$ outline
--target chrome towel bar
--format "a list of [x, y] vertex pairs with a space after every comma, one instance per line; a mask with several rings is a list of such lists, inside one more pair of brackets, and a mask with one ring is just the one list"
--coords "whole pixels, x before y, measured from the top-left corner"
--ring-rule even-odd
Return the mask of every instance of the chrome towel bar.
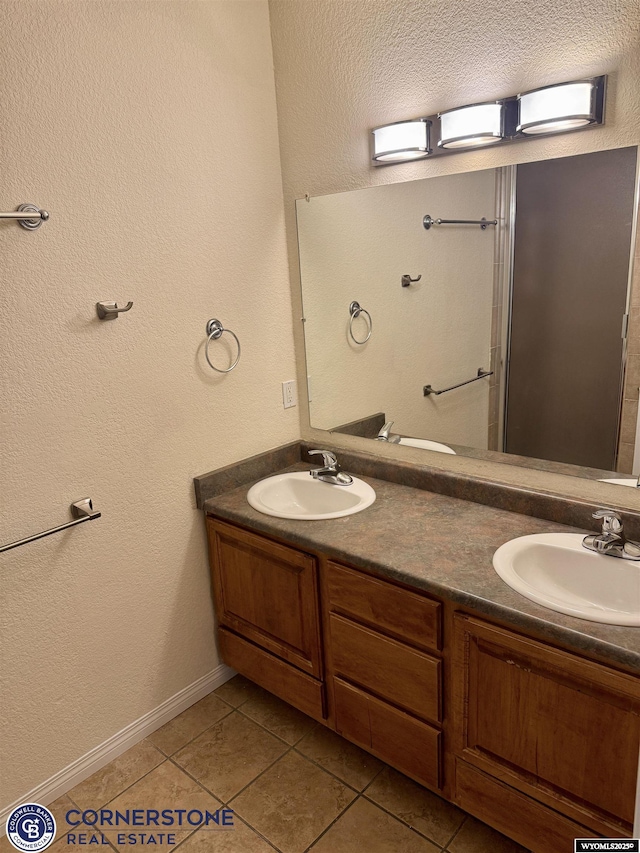
[[484, 217], [479, 220], [458, 220], [434, 219], [428, 214], [423, 217], [423, 226], [427, 231], [434, 225], [460, 224], [479, 225], [483, 231], [488, 225], [497, 226], [497, 220], [488, 220]]
[[93, 507], [91, 498], [85, 498], [71, 504], [71, 510], [74, 520], [64, 524], [16, 541], [0, 547], [0, 553], [17, 547], [77, 525], [87, 521], [93, 520], [101, 517], [101, 513], [93, 510]]
[[478, 368], [477, 375], [473, 378], [441, 390], [434, 390], [431, 385], [424, 386], [423, 391], [423, 396], [428, 396], [432, 394], [439, 395], [458, 388], [476, 381], [482, 378], [493, 375], [493, 371], [484, 371], [483, 368]]
[[17, 210], [12, 212], [0, 212], [0, 220], [17, 220], [22, 227], [29, 230], [34, 230], [41, 226], [43, 222], [48, 220], [49, 213], [33, 204], [27, 203], [19, 206]]

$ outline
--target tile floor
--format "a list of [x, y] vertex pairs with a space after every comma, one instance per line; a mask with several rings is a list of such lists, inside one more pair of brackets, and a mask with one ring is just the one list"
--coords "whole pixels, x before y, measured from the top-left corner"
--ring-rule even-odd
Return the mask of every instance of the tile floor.
[[[64, 816], [68, 808], [95, 809], [108, 805], [109, 809], [185, 808], [214, 811], [224, 805], [234, 811], [234, 828], [227, 831], [205, 829], [176, 831], [175, 845], [156, 843], [152, 849], [165, 853], [179, 846], [182, 853], [339, 853], [526, 853], [523, 848], [372, 757], [242, 677], [236, 676], [57, 800], [52, 807], [60, 830], [66, 827]], [[124, 851], [115, 830], [97, 838], [105, 852]], [[57, 853], [79, 848], [67, 843], [66, 835], [48, 849]], [[14, 850], [4, 838], [0, 839], [0, 853]], [[150, 848], [128, 845], [129, 853]]]

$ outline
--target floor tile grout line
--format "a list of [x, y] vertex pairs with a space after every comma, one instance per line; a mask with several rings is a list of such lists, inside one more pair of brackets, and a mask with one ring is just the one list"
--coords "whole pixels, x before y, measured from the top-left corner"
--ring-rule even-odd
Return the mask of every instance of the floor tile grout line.
[[206, 793], [211, 796], [223, 806], [227, 804], [224, 799], [217, 795], [212, 791], [200, 780], [193, 776], [190, 772], [171, 757], [170, 756], [167, 760], [194, 782]]
[[238, 819], [251, 830], [261, 838], [267, 843], [275, 850], [279, 853], [283, 853], [284, 852], [271, 841], [261, 832], [248, 822], [247, 818], [243, 818], [239, 815], [237, 815]]
[[[167, 760], [172, 760], [177, 766], [182, 767], [175, 759], [175, 756], [184, 749], [224, 720], [231, 716], [234, 712], [238, 712], [242, 717], [261, 728], [268, 734], [274, 737], [289, 748], [294, 746], [268, 729], [263, 725], [247, 715], [239, 711], [239, 709], [229, 706], [229, 712], [225, 714], [209, 726], [201, 731], [188, 741], [169, 754], [156, 745], [150, 739], [149, 742], [164, 755]], [[304, 734], [296, 743], [304, 737]]]
[[[68, 838], [68, 836], [72, 831], [66, 821], [66, 817], [69, 809], [65, 813], [65, 830], [58, 838], [56, 842], [54, 839], [54, 844], [60, 842], [63, 838]], [[66, 796], [67, 798], [75, 808], [81, 812], [84, 811], [73, 799], [68, 793], [61, 794], [61, 795], [54, 800], [54, 804], [59, 799]], [[106, 839], [107, 845], [114, 849], [115, 849], [107, 837]], [[58, 823], [56, 820], [56, 834], [58, 830]], [[104, 835], [101, 830], [100, 833], [104, 839]], [[52, 802], [49, 807], [53, 805]], [[116, 853], [120, 852], [116, 850]]]
[[[91, 806], [86, 809], [77, 804], [75, 800], [73, 801], [81, 811], [90, 810], [95, 810], [104, 809], [116, 799], [159, 767], [168, 760], [168, 757], [160, 750], [152, 744], [150, 745], [162, 755], [162, 760], [155, 765], [117, 793], [106, 802], [96, 806]], [[121, 756], [116, 756], [118, 757], [104, 766], [107, 767]], [[147, 739], [144, 739], [133, 745], [135, 746]], [[99, 773], [105, 767], [95, 772]], [[128, 750], [121, 754], [125, 755]], [[86, 778], [92, 778], [90, 776]]]
[[[247, 698], [236, 707], [215, 692], [220, 688], [216, 688], [198, 700], [154, 731], [143, 739], [147, 741], [166, 756], [166, 758], [170, 758], [178, 752], [190, 744], [211, 728], [237, 710], [248, 701], [250, 697]], [[209, 696], [214, 696], [230, 709], [224, 714], [173, 751], [174, 752], [168, 753], [161, 747], [155, 744], [151, 738], [155, 733], [187, 712]]]
[[[391, 766], [383, 762], [383, 766], [377, 771], [373, 777], [364, 787], [359, 793], [362, 797], [365, 793], [371, 786], [380, 775], [387, 769], [394, 769], [389, 767]], [[375, 760], [381, 761], [379, 758]], [[369, 753], [365, 753], [369, 755]]]
[[[233, 801], [243, 793], [269, 770], [273, 767], [290, 752], [294, 749], [291, 746], [281, 754], [246, 785], [225, 802], [227, 805], [231, 805]], [[233, 810], [235, 814], [235, 809], [233, 809]]]
[[469, 814], [465, 812], [465, 815], [460, 825], [452, 837], [447, 843], [444, 848], [445, 852], [449, 850], [450, 846], [458, 835], [469, 818]]
[[[222, 798], [208, 788], [199, 780], [194, 777], [184, 768], [175, 761], [170, 758], [168, 760], [195, 782], [200, 787], [207, 793], [211, 795], [215, 799], [220, 802], [222, 807], [230, 806], [232, 800], [252, 784], [255, 779], [239, 792], [230, 798]], [[271, 841], [254, 827], [234, 809], [232, 809], [234, 816], [240, 820], [254, 832], [257, 834], [279, 853], [283, 853]], [[189, 837], [199, 831], [200, 827], [197, 827]], [[280, 759], [276, 759], [277, 760], [268, 766], [271, 767]], [[184, 838], [180, 843], [181, 844], [188, 839]], [[265, 768], [264, 772], [270, 768]]]
[[[235, 710], [237, 710], [248, 701], [251, 697], [247, 697], [241, 701], [239, 705], [235, 706], [231, 705], [233, 704], [227, 700], [223, 699], [217, 692], [220, 688], [216, 688], [213, 692], [212, 690], [213, 695], [217, 695], [215, 696], [220, 699]], [[265, 690], [265, 692], [269, 693], [269, 691], [266, 691], [264, 688], [260, 688], [261, 690]], [[237, 675], [230, 679], [229, 681], [233, 680], [233, 678], [237, 677]], [[254, 682], [250, 682], [248, 683], [254, 684]], [[226, 685], [230, 682], [225, 682]], [[225, 685], [221, 685], [222, 688]], [[274, 695], [276, 694], [272, 694], [270, 695]]]
[[[309, 847], [305, 848], [305, 852], [310, 849], [341, 816], [356, 802], [360, 795], [359, 791], [351, 786], [346, 784], [340, 779], [297, 750], [294, 745], [290, 745], [288, 750], [266, 768], [240, 791], [225, 803], [231, 807], [234, 800], [246, 791], [262, 776], [290, 753], [294, 752], [300, 757], [316, 767], [330, 776], [356, 795], [319, 835], [314, 839]], [[234, 813], [248, 826], [254, 831], [262, 835], [247, 819], [234, 809]], [[265, 840], [275, 847], [274, 843], [264, 836]]]
[[[372, 805], [384, 812], [391, 817], [397, 820], [409, 829], [436, 846], [441, 850], [454, 839], [460, 828], [459, 826], [449, 840], [444, 846], [439, 842], [418, 829], [407, 821], [367, 795], [363, 792], [360, 796]], [[464, 823], [464, 818], [462, 822]]]
[[[318, 762], [309, 756], [297, 749], [297, 744], [292, 746], [292, 750], [315, 766], [326, 773], [346, 787], [353, 791], [358, 796], [362, 795], [362, 791], [353, 785], [326, 768]], [[367, 783], [367, 787], [371, 783]]]
[[[161, 751], [167, 758], [169, 758], [177, 753], [197, 739], [206, 732], [208, 731], [220, 722], [232, 714], [236, 709], [228, 705], [228, 703], [224, 703], [229, 707], [229, 710], [215, 721], [173, 751], [172, 753], [168, 753], [160, 747], [155, 744], [151, 738], [155, 732], [152, 733], [145, 738], [147, 740], [157, 749]], [[182, 715], [177, 715], [178, 716], [167, 722], [171, 722]], [[159, 732], [159, 729], [155, 730]]]
[[309, 732], [305, 732], [296, 742], [292, 744], [286, 740], [281, 736], [269, 729], [264, 725], [253, 718], [247, 714], [243, 712], [238, 709], [236, 709], [243, 717], [261, 728], [269, 734], [281, 741], [291, 748], [295, 747], [306, 735]]
[[309, 853], [312, 849], [321, 839], [346, 813], [360, 798], [358, 794], [351, 802], [347, 804], [331, 823], [319, 834], [305, 850], [304, 853]]

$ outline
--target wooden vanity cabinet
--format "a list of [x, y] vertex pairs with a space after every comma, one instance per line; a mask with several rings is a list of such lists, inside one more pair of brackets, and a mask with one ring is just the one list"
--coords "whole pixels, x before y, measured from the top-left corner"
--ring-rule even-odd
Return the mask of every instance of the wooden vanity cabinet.
[[627, 837], [631, 836], [640, 735], [640, 678], [518, 633], [421, 592], [208, 517], [207, 521], [220, 650], [224, 661], [244, 675], [536, 853], [571, 851], [575, 837]]
[[318, 592], [318, 569], [315, 557], [220, 521], [207, 518], [212, 584], [218, 623], [218, 639], [224, 661], [259, 684], [316, 719], [322, 720], [327, 716], [323, 679]]
[[[535, 851], [555, 849], [541, 845], [539, 825], [555, 824], [558, 833], [556, 849], [562, 849], [559, 842], [594, 833], [614, 837], [630, 837], [632, 829], [640, 737], [640, 679], [462, 613], [453, 616], [453, 683], [452, 744], [455, 756], [454, 799], [458, 804], [489, 821]], [[532, 825], [527, 832], [526, 822], [514, 822], [511, 812], [520, 802], [528, 805]], [[522, 833], [514, 837], [513, 826]]]

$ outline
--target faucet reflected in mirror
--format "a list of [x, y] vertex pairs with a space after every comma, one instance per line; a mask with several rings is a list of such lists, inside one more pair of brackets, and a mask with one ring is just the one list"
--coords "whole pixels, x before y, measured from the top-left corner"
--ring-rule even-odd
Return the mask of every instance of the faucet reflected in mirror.
[[[483, 171], [443, 176], [308, 199], [297, 206], [307, 372], [311, 380], [310, 421], [312, 427], [353, 434], [392, 444], [408, 445], [600, 479], [616, 479], [635, 470], [633, 462], [640, 379], [640, 311], [629, 310], [640, 303], [640, 269], [635, 270], [635, 290], [632, 285], [637, 197], [637, 148], [630, 147]], [[362, 346], [352, 346], [344, 318], [344, 304], [355, 296], [378, 318], [376, 334]], [[439, 228], [424, 229], [426, 210], [444, 222]], [[397, 286], [407, 268], [419, 279], [408, 288]], [[497, 221], [496, 228], [477, 228], [481, 220]]]

